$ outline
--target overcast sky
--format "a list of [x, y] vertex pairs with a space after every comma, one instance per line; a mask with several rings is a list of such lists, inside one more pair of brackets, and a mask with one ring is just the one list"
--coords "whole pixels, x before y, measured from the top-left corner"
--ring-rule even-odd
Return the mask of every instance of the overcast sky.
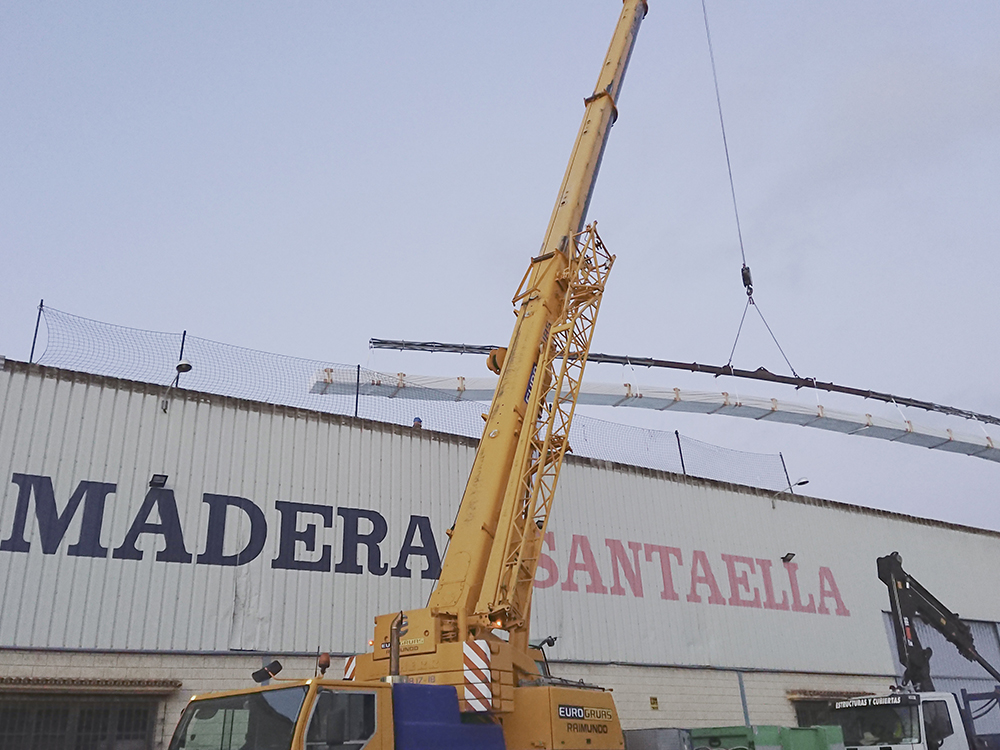
[[[9, 0], [0, 6], [0, 354], [27, 361], [38, 302], [82, 316], [136, 328], [180, 332], [262, 350], [413, 374], [481, 375], [482, 359], [368, 351], [369, 337], [505, 343], [511, 331], [510, 299], [543, 234], [580, 119], [621, 7], [617, 0], [480, 3], [236, 2], [82, 3]], [[999, 414], [996, 298], [1000, 272], [1000, 3], [895, 1], [709, 2], [708, 7], [746, 252], [761, 308], [798, 374]], [[739, 271], [741, 263], [700, 2], [651, 0], [627, 76], [591, 211], [617, 260], [598, 323], [594, 351], [720, 364], [727, 361], [745, 301]], [[784, 453], [793, 480], [809, 477], [808, 494], [1000, 530], [999, 465], [984, 460], [810, 430], [720, 417], [588, 410], [588, 414], [668, 430], [740, 450]], [[591, 365], [587, 379], [757, 394], [810, 404], [813, 394], [675, 372], [631, 370]], [[759, 320], [749, 316], [733, 365], [789, 372]], [[823, 405], [899, 418], [898, 410], [822, 394]], [[905, 411], [911, 420], [982, 435], [979, 425]]]

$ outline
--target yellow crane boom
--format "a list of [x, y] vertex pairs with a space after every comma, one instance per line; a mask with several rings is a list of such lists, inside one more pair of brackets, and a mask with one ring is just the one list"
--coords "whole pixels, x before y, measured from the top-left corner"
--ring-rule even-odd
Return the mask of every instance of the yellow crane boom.
[[647, 9], [645, 0], [626, 0], [593, 94], [585, 99], [585, 112], [539, 255], [533, 259], [513, 303], [519, 305], [517, 321], [500, 368], [500, 377], [437, 586], [428, 606], [455, 620], [458, 641], [487, 628], [507, 629], [526, 651], [532, 582], [562, 458], [566, 450], [569, 427], [605, 281], [612, 263], [593, 227], [583, 228], [608, 135], [617, 115], [616, 102], [639, 27]]
[[[531, 262], [514, 297], [517, 319], [508, 348], [491, 353], [489, 360], [499, 379], [438, 582], [426, 608], [375, 617], [374, 651], [349, 658], [343, 681], [321, 678], [192, 700], [175, 733], [171, 749], [218, 735], [246, 736], [244, 747], [302, 748], [361, 746], [391, 750], [418, 747], [476, 748], [482, 750], [557, 748], [564, 750], [621, 750], [625, 743], [611, 693], [598, 688], [551, 677], [541, 653], [528, 645], [532, 590], [545, 532], [605, 284], [614, 261], [592, 225], [584, 226], [605, 145], [617, 114], [616, 102], [641, 21], [647, 10], [646, 0], [626, 0], [593, 94], [585, 99], [586, 109], [541, 249]], [[291, 724], [283, 713], [278, 744], [259, 728], [277, 714], [267, 698], [294, 696], [300, 705]], [[479, 713], [466, 722], [457, 711]], [[268, 665], [260, 679], [274, 675]]]
[[584, 226], [605, 146], [618, 113], [616, 103], [639, 28], [647, 10], [646, 0], [625, 0], [593, 93], [585, 99], [585, 112], [539, 254], [532, 258], [513, 300], [517, 318], [508, 347], [491, 353], [489, 361], [499, 380], [454, 527], [439, 579], [426, 608], [376, 617], [374, 652], [356, 657], [355, 680], [373, 680], [390, 676], [456, 685], [468, 684], [469, 648], [489, 649], [489, 700], [463, 702], [464, 710], [515, 711], [515, 688], [536, 682], [543, 676], [536, 660], [542, 657], [527, 644], [534, 579], [562, 462], [568, 448], [570, 426], [605, 284], [614, 260], [602, 243], [593, 224]]

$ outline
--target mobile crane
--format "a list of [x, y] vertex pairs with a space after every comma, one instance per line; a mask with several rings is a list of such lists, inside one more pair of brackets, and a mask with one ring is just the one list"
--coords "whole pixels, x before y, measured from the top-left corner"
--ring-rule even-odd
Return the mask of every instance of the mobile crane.
[[[647, 12], [647, 0], [626, 0], [593, 93], [585, 99], [585, 112], [540, 251], [531, 261], [513, 299], [517, 319], [508, 347], [492, 351], [487, 365], [500, 376], [455, 523], [439, 578], [426, 608], [376, 616], [372, 651], [349, 659], [345, 680], [284, 681], [275, 686], [193, 698], [181, 718], [169, 750], [300, 750], [304, 748], [475, 748], [485, 750], [508, 748], [623, 748], [623, 736], [612, 696], [600, 688], [562, 681], [550, 675], [542, 652], [528, 643], [533, 584], [584, 369], [605, 284], [614, 260], [586, 216], [609, 132], [618, 115], [616, 104], [641, 21]], [[274, 665], [259, 676], [267, 680], [279, 666]]]
[[963, 689], [961, 703], [954, 693], [935, 691], [930, 669], [932, 650], [922, 645], [915, 624], [917, 617], [943, 635], [968, 660], [978, 662], [999, 684], [1000, 672], [977, 651], [970, 627], [903, 569], [901, 556], [895, 552], [877, 559], [878, 576], [888, 589], [890, 604], [890, 615], [899, 658], [904, 670], [900, 688], [888, 696], [859, 697], [834, 704], [833, 719], [843, 730], [845, 748], [876, 745], [882, 749], [894, 747], [910, 750], [973, 750], [999, 747], [996, 735], [977, 735], [973, 721], [985, 712], [974, 717], [971, 702], [987, 702], [987, 711], [1000, 697], [1000, 685], [992, 692], [971, 694]]

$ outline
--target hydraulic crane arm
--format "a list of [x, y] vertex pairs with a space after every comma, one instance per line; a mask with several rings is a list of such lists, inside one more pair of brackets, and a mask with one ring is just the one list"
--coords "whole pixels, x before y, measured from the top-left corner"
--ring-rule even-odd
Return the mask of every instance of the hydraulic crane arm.
[[929, 664], [932, 649], [923, 647], [914, 626], [914, 617], [918, 616], [950, 641], [966, 659], [977, 662], [996, 680], [1000, 683], [1000, 672], [981, 656], [976, 649], [970, 627], [945, 606], [902, 568], [902, 559], [898, 552], [877, 559], [878, 577], [888, 587], [892, 621], [900, 662], [904, 666], [903, 685], [912, 684], [918, 691], [927, 692], [934, 690]]
[[511, 631], [512, 644], [526, 651], [531, 589], [561, 461], [568, 447], [569, 427], [605, 281], [613, 259], [605, 251], [593, 227], [583, 228], [609, 131], [617, 115], [616, 101], [639, 27], [647, 9], [645, 0], [626, 0], [593, 94], [585, 99], [585, 113], [539, 254], [533, 258], [515, 298], [517, 320], [507, 350], [498, 354], [499, 380], [436, 589], [430, 597], [429, 608], [456, 621], [456, 640], [465, 640], [475, 629], [498, 628]]

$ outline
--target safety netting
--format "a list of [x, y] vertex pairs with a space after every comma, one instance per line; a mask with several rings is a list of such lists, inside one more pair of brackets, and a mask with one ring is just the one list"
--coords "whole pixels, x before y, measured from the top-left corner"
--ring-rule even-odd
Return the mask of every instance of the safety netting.
[[[480, 439], [488, 403], [455, 399], [454, 393], [417, 385], [393, 375], [362, 367], [263, 352], [181, 333], [149, 331], [100, 322], [45, 306], [46, 346], [37, 363], [52, 367], [238, 398], [409, 426], [419, 417], [423, 429]], [[577, 414], [572, 424], [570, 442], [574, 455], [779, 491], [789, 486], [781, 454], [763, 454], [735, 450], [705, 443], [672, 431], [661, 431], [617, 423]], [[188, 372], [178, 373], [176, 367], [182, 357], [193, 365]]]

